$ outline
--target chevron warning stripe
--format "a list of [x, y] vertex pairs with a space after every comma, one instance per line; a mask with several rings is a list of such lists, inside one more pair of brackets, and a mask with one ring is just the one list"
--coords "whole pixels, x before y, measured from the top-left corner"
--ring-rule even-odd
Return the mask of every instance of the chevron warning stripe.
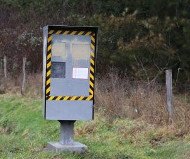
[[52, 35], [51, 34], [55, 31], [51, 30], [50, 30], [48, 35], [47, 48], [47, 56], [46, 61], [47, 59], [46, 64], [46, 96], [50, 96], [50, 81], [51, 77], [50, 79], [51, 73], [51, 45]]
[[[46, 69], [46, 100], [50, 101], [55, 100], [59, 101], [62, 100], [69, 100], [73, 101], [76, 100], [81, 101], [83, 100], [88, 101], [93, 100], [94, 96], [94, 86], [95, 60], [95, 33], [91, 31], [80, 31], [58, 30], [49, 30], [48, 34], [47, 45]], [[50, 88], [51, 78], [51, 64], [52, 66], [51, 59], [52, 54], [51, 52], [52, 46], [52, 42], [53, 34], [60, 35], [70, 35], [75, 36], [73, 35], [86, 36], [90, 36], [91, 38], [91, 42], [90, 49], [91, 47], [90, 58], [90, 72], [89, 91], [89, 96], [85, 97], [86, 96], [50, 96], [51, 86]]]
[[95, 65], [94, 67], [95, 63], [94, 61], [95, 57], [95, 37], [93, 36], [91, 36], [91, 51], [90, 56], [91, 54], [90, 59], [90, 81], [89, 88], [90, 86], [89, 90], [89, 94], [92, 95], [94, 94], [94, 71]]
[[93, 95], [91, 95], [87, 97], [81, 96], [49, 96], [45, 99], [50, 101], [54, 100], [58, 100], [56, 101], [63, 100], [80, 100], [80, 101], [84, 100], [89, 101], [93, 99]]

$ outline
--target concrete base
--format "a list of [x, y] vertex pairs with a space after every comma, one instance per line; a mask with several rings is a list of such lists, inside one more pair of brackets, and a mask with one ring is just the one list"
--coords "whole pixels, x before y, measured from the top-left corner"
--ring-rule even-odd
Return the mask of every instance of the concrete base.
[[48, 147], [47, 145], [48, 150], [51, 150], [57, 152], [61, 152], [68, 151], [72, 152], [85, 153], [83, 152], [87, 151], [88, 147], [85, 145], [78, 142], [73, 142], [73, 144], [69, 145], [63, 145], [58, 142], [48, 142]]

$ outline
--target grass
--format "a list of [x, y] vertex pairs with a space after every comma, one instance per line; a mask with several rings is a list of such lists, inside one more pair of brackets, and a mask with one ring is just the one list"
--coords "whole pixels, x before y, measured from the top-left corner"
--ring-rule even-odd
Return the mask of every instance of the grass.
[[37, 99], [38, 100], [23, 97], [8, 95], [1, 95], [0, 100], [0, 159], [7, 159], [19, 158], [30, 159], [45, 159], [50, 158], [59, 159], [64, 158], [72, 159], [79, 158], [83, 159], [88, 158], [101, 159], [109, 158], [114, 159], [118, 158], [119, 159], [154, 159], [152, 158], [161, 159], [170, 159], [188, 158], [190, 147], [190, 141], [189, 143], [190, 136], [176, 136], [176, 134], [171, 126], [160, 126], [146, 123], [142, 120], [134, 120], [126, 118], [121, 119], [117, 118], [111, 121], [106, 119], [101, 111], [95, 111], [95, 120], [88, 122], [77, 121], [75, 124], [75, 140], [87, 145], [89, 149], [85, 154], [62, 153], [56, 153], [47, 151], [46, 146], [49, 141], [59, 141], [59, 123], [55, 121], [46, 121], [43, 119], [41, 110], [42, 104], [41, 100]]
[[[110, 73], [96, 80], [95, 98], [96, 104], [99, 109], [103, 110], [105, 117], [111, 121], [117, 118], [125, 118], [140, 119], [148, 123], [153, 124], [165, 126], [170, 124], [172, 122], [169, 119], [167, 108], [166, 93], [166, 89], [164, 85], [155, 81], [150, 83], [143, 81], [131, 80], [127, 77], [121, 77], [117, 74]], [[173, 108], [173, 118], [172, 123], [176, 130], [180, 131], [181, 135], [189, 133], [190, 121], [190, 103], [188, 99], [190, 95], [188, 92], [184, 94], [180, 93], [175, 92], [177, 93], [173, 93], [173, 98], [172, 102]]]

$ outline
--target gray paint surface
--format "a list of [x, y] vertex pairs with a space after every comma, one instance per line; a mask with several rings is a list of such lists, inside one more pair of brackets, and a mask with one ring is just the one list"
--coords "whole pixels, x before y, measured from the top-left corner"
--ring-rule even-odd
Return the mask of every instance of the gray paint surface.
[[[67, 58], [65, 59], [60, 58], [62, 57], [55, 56], [57, 57], [52, 57], [52, 61], [55, 62], [65, 62], [66, 68], [65, 78], [51, 78], [51, 90], [50, 95], [53, 96], [88, 96], [89, 94], [89, 77], [87, 80], [83, 79], [74, 79], [72, 78], [73, 68], [76, 67], [88, 68], [90, 67], [90, 63], [88, 58], [88, 62], [83, 61], [85, 60], [80, 60], [76, 62], [78, 63], [74, 63], [74, 59], [72, 59], [72, 44], [75, 43], [87, 43], [90, 45], [91, 39], [90, 41], [90, 36], [83, 36], [59, 35], [54, 35], [52, 41], [52, 43], [57, 42], [62, 42], [66, 43], [66, 50]], [[90, 51], [89, 54], [90, 56]]]
[[92, 120], [93, 114], [93, 101], [46, 101], [46, 119], [51, 120]]
[[[72, 76], [72, 71], [73, 67], [89, 68], [90, 66], [90, 50], [89, 53], [89, 59], [87, 60], [78, 60], [77, 62], [72, 59], [72, 44], [85, 43], [90, 45], [91, 41], [90, 36], [82, 36], [74, 35], [76, 36], [66, 35], [53, 35], [52, 43], [57, 42], [62, 42], [66, 43], [66, 51], [67, 57], [68, 58], [64, 59], [58, 56], [54, 57], [51, 58], [52, 62], [65, 62], [65, 77], [63, 78], [51, 78], [51, 84], [50, 82], [51, 88], [50, 95], [53, 96], [89, 96], [89, 76], [88, 79], [73, 79]], [[50, 120], [92, 120], [93, 118], [93, 101], [65, 101], [61, 100], [57, 101], [55, 100], [49, 101], [45, 100], [45, 82], [46, 68], [47, 40], [48, 28], [44, 26], [43, 32], [44, 30], [44, 39], [43, 60], [44, 64], [43, 71], [43, 84], [44, 106], [43, 110], [45, 119]], [[87, 70], [90, 71], [90, 69]]]
[[74, 122], [76, 121], [59, 121], [60, 123], [60, 143], [63, 145], [71, 145], [75, 142], [73, 140], [74, 126]]

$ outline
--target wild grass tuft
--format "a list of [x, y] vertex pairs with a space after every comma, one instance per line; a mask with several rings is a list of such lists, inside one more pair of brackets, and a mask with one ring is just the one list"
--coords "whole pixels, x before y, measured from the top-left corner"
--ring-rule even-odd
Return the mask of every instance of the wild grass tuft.
[[169, 119], [166, 102], [166, 91], [164, 85], [155, 82], [151, 83], [147, 83], [142, 81], [132, 81], [125, 77], [120, 78], [118, 74], [108, 74], [101, 78], [97, 78], [96, 82], [95, 101], [96, 101], [95, 106], [98, 110], [104, 112], [104, 114], [109, 121], [113, 121], [116, 118], [130, 118], [138, 120], [142, 120], [150, 124], [161, 126], [167, 126], [171, 127], [168, 130], [174, 129], [176, 135], [182, 135], [188, 133], [190, 130], [190, 103], [179, 98], [175, 93], [173, 99], [174, 115], [172, 125], [170, 124]]

